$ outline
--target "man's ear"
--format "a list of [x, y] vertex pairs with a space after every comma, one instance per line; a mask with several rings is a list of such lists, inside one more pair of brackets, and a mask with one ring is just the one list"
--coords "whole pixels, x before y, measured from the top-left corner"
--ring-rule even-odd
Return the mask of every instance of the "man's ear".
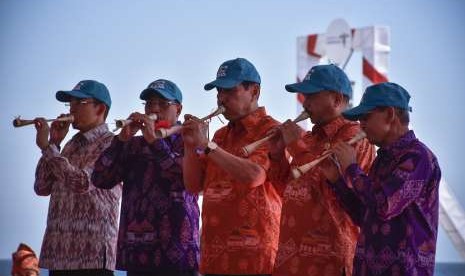
[[389, 123], [391, 123], [395, 120], [396, 116], [396, 113], [394, 107], [387, 107], [386, 110], [386, 118]]
[[253, 99], [257, 100], [257, 102], [260, 95], [260, 85], [256, 84], [254, 84], [251, 86], [252, 90]]
[[343, 94], [341, 93], [335, 92], [331, 93], [333, 94], [333, 102], [335, 107], [338, 107], [344, 104], [345, 100]]
[[99, 103], [98, 106], [97, 114], [99, 115], [103, 115], [104, 117], [104, 115], [106, 112], [106, 111], [108, 108], [105, 104], [101, 103]]

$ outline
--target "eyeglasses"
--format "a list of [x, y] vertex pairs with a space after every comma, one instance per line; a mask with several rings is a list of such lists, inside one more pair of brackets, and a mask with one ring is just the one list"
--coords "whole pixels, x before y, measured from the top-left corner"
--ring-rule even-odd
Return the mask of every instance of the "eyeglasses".
[[176, 105], [177, 103], [176, 101], [160, 100], [149, 100], [143, 103], [142, 103], [145, 107], [150, 108], [157, 106], [161, 108], [162, 109], [166, 109], [171, 105]]
[[91, 103], [96, 103], [96, 101], [90, 100], [82, 99], [80, 100], [71, 100], [70, 102], [66, 102], [65, 105], [65, 106], [70, 107], [72, 106], [83, 105]]

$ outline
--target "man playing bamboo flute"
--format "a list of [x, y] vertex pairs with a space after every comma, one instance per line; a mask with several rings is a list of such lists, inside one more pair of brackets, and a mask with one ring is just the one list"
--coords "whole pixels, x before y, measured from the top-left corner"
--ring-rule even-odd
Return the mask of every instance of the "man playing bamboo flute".
[[111, 103], [109, 91], [104, 84], [91, 80], [80, 81], [71, 91], [57, 91], [56, 100], [69, 104], [70, 114], [75, 118], [71, 125], [79, 131], [61, 149], [61, 144], [69, 130], [70, 122], [53, 122], [50, 129], [44, 118], [36, 118], [35, 123], [37, 131], [36, 143], [42, 151], [42, 155], [37, 166], [34, 188], [37, 194], [43, 196], [50, 196], [46, 230], [43, 241], [39, 261], [40, 267], [50, 269], [49, 275], [54, 276], [81, 276], [112, 275], [115, 268], [116, 242], [117, 237], [119, 202], [121, 195], [121, 186], [117, 185], [109, 190], [98, 189], [91, 180], [94, 162], [105, 148], [109, 146], [113, 136], [105, 122]]
[[[123, 192], [117, 252], [116, 269], [127, 271], [127, 276], [196, 276], [198, 270], [199, 248], [199, 217], [198, 196], [187, 191], [184, 186], [182, 173], [183, 141], [179, 132], [162, 139], [156, 136], [155, 127], [165, 123], [165, 127], [172, 125], [179, 125], [177, 121], [182, 109], [182, 95], [178, 86], [169, 80], [157, 79], [141, 92], [140, 99], [144, 100], [145, 113], [134, 112], [128, 117], [133, 121], [124, 127], [96, 162], [92, 178], [96, 186], [108, 189], [123, 181]], [[143, 136], [134, 136], [139, 129]], [[151, 116], [157, 115], [156, 122]]]
[[361, 170], [352, 147], [342, 142], [333, 147], [336, 162], [340, 165], [339, 171], [330, 161], [323, 168], [330, 182], [329, 186], [336, 192], [341, 203], [361, 230], [358, 240], [354, 262], [354, 275], [433, 275], [434, 270], [438, 220], [438, 190], [441, 174], [437, 159], [428, 147], [418, 140], [413, 131], [409, 129], [409, 102], [410, 96], [406, 90], [397, 84], [388, 82], [371, 86], [366, 89], [359, 106], [344, 112], [344, 116], [351, 120], [359, 120], [371, 143], [378, 146], [377, 156], [368, 174]]
[[[313, 168], [302, 176], [296, 179], [291, 175], [291, 168], [305, 164], [315, 159], [337, 142], [349, 140], [361, 130], [359, 124], [344, 119], [341, 114], [346, 108], [352, 92], [350, 81], [344, 72], [333, 64], [315, 66], [311, 68], [302, 82], [286, 85], [286, 90], [290, 92], [301, 92], [305, 98], [303, 105], [314, 125], [311, 132], [305, 133], [295, 122], [287, 121], [277, 129], [275, 139], [271, 141], [270, 154], [274, 164], [272, 180], [279, 181], [285, 183], [278, 252], [273, 274], [281, 276], [296, 275], [350, 275], [352, 270], [352, 264], [358, 232], [357, 228], [337, 201], [334, 193], [326, 184], [326, 179], [318, 167]], [[368, 169], [374, 158], [374, 149], [366, 139], [356, 144], [357, 159], [364, 169]], [[286, 151], [293, 157], [290, 165], [285, 155]]]
[[267, 132], [279, 123], [266, 114], [265, 108], [257, 106], [260, 93], [260, 77], [254, 66], [246, 59], [238, 58], [223, 63], [220, 67], [215, 80], [205, 85], [206, 90], [217, 89], [218, 104], [225, 107], [224, 117], [229, 120], [229, 124], [216, 132], [210, 143], [205, 132], [206, 124], [187, 114], [183, 130], [185, 147], [184, 170], [184, 179], [186, 187], [193, 192], [203, 192], [203, 199], [201, 245], [201, 273], [208, 275], [271, 275], [277, 248], [281, 200], [276, 188], [268, 179], [267, 175], [270, 167], [267, 144], [258, 149], [246, 159], [242, 155], [242, 147], [264, 137]]

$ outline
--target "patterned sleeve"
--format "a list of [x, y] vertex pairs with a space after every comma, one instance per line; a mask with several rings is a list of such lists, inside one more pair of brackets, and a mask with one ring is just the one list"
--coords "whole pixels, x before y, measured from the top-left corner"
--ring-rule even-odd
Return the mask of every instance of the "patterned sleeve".
[[280, 195], [282, 196], [289, 180], [290, 173], [291, 169], [289, 157], [284, 156], [278, 160], [274, 160], [270, 158], [270, 167], [268, 173], [268, 178], [273, 184]]
[[96, 188], [91, 181], [91, 176], [94, 169], [94, 163], [103, 151], [108, 145], [111, 140], [111, 136], [108, 137], [86, 147], [85, 154], [83, 153], [84, 165], [79, 167], [70, 163], [68, 159], [60, 154], [56, 154], [48, 161], [53, 175], [57, 176], [60, 179], [66, 180], [59, 183], [65, 183], [65, 184], [71, 191], [78, 193], [85, 193], [95, 189]]
[[[365, 208], [362, 201], [357, 196], [353, 189], [348, 187], [341, 177], [336, 183], [332, 184], [328, 183], [335, 193], [340, 203], [349, 215], [355, 224], [360, 225]], [[375, 157], [375, 150], [373, 144], [372, 146], [366, 138], [358, 142], [357, 142], [355, 146], [357, 163], [363, 168], [363, 172], [368, 172]], [[339, 132], [336, 141], [348, 141], [360, 131], [359, 123], [351, 123], [344, 126]]]
[[[284, 158], [278, 161], [272, 161], [269, 154], [269, 144], [265, 143], [250, 154], [247, 158], [250, 161], [258, 165], [265, 171], [267, 179], [264, 181], [270, 181], [278, 193], [278, 194], [282, 195], [284, 189], [287, 182], [287, 177], [289, 174], [289, 162]], [[259, 127], [257, 128], [256, 137], [264, 137], [268, 131], [280, 124], [269, 116], [267, 119], [262, 121]]]
[[64, 177], [61, 173], [57, 173], [55, 169], [53, 168], [53, 164], [51, 164], [51, 159], [55, 156], [59, 156], [59, 151], [55, 145], [50, 145], [41, 153], [43, 154], [38, 163], [36, 169], [35, 176], [34, 189], [37, 195], [43, 196], [47, 196], [51, 194], [52, 187], [54, 182], [58, 181]]
[[123, 180], [124, 166], [126, 158], [126, 151], [129, 146], [130, 142], [123, 142], [119, 140], [117, 136], [114, 136], [109, 147], [105, 149], [95, 162], [93, 171], [91, 175], [92, 182], [94, 186], [99, 188], [106, 189], [110, 189], [114, 187]]
[[150, 150], [152, 151], [153, 155], [157, 160], [161, 166], [162, 170], [174, 173], [182, 174], [182, 170], [183, 146], [182, 135], [171, 135], [170, 137], [156, 141], [156, 142], [149, 145]]
[[267, 147], [260, 147], [248, 156], [247, 159], [252, 162], [258, 165], [264, 169], [266, 173], [268, 171], [270, 167], [270, 160], [268, 154], [269, 151]]
[[298, 140], [293, 142], [286, 147], [287, 152], [294, 158], [292, 159], [300, 160], [304, 158], [310, 152], [309, 147], [310, 147], [308, 143], [311, 136], [311, 132], [307, 132], [302, 138]]
[[346, 180], [350, 182], [354, 188], [353, 190], [361, 201], [365, 204], [367, 208], [372, 208], [376, 210], [381, 219], [388, 220], [400, 214], [412, 201], [416, 200], [432, 175], [432, 167], [426, 155], [420, 151], [409, 151], [399, 159], [394, 169], [387, 178], [380, 180], [376, 180], [372, 179], [365, 174], [358, 165], [354, 164], [348, 167], [345, 173]]
[[350, 216], [352, 220], [356, 225], [360, 226], [363, 221], [364, 205], [351, 188], [347, 187], [347, 185], [341, 177], [336, 183], [331, 183], [327, 182], [328, 186], [334, 191], [339, 202], [348, 215]]

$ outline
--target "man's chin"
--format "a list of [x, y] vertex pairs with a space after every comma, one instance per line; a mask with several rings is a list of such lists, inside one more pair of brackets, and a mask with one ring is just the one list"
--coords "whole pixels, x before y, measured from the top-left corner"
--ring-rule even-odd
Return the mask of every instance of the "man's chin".
[[321, 123], [315, 119], [311, 117], [310, 116], [310, 120], [313, 125], [318, 125]]

